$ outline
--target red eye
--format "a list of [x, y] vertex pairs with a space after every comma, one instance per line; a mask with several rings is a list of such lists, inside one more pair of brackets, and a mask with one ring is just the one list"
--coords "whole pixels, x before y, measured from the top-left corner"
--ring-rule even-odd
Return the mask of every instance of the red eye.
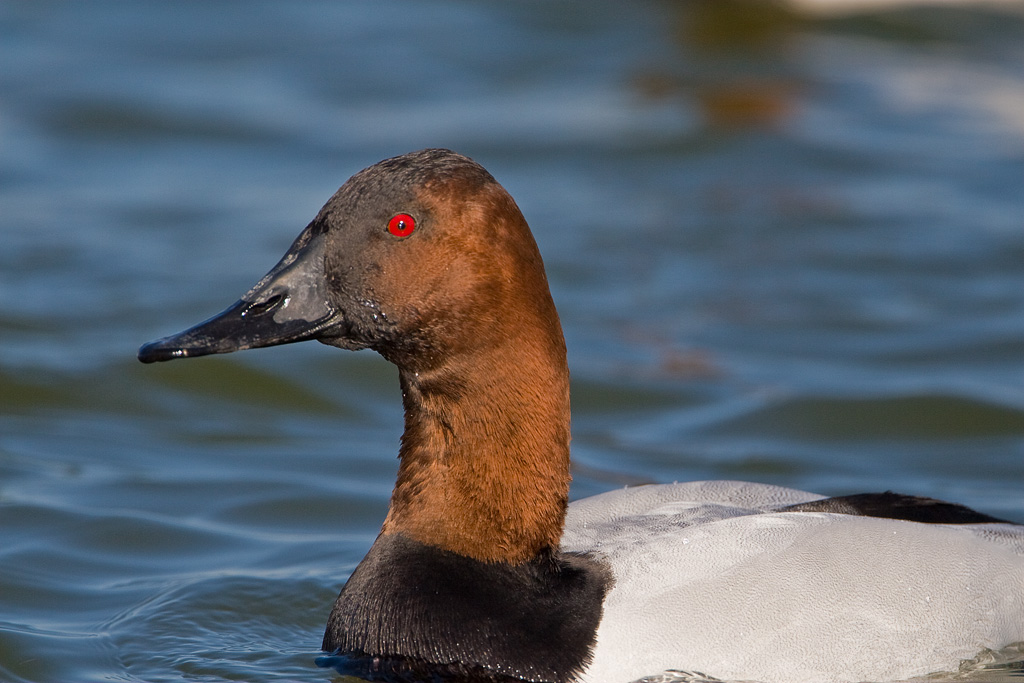
[[388, 231], [393, 235], [397, 237], [406, 237], [412, 234], [415, 229], [415, 219], [410, 215], [402, 213], [394, 216], [388, 221]]

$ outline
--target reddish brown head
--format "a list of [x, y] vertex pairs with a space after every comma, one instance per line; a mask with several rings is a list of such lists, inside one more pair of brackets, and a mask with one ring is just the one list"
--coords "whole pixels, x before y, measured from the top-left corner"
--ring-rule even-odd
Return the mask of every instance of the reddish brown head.
[[400, 534], [480, 560], [520, 563], [559, 543], [568, 490], [569, 397], [564, 342], [540, 256], [525, 219], [508, 193], [478, 163], [448, 150], [424, 150], [380, 162], [353, 176], [330, 200], [292, 246], [281, 262], [232, 308], [193, 329], [144, 346], [138, 355], [147, 362], [313, 339], [347, 349], [372, 348], [399, 367], [406, 415], [399, 475], [383, 534]]

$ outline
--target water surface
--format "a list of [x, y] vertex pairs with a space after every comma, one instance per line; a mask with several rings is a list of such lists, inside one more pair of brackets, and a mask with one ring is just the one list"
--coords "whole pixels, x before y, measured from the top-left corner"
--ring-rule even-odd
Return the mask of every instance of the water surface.
[[[377, 356], [307, 344], [157, 366], [137, 364], [137, 345], [198, 322], [230, 304], [270, 267], [345, 178], [381, 158], [428, 146], [448, 146], [478, 159], [512, 192], [536, 232], [565, 329], [573, 378], [575, 498], [636, 482], [736, 477], [832, 494], [889, 489], [955, 500], [996, 516], [1024, 520], [1024, 14], [1014, 7], [887, 10], [823, 16], [722, 2], [272, 2], [78, 3], [54, 0], [3, 3], [0, 12], [0, 681], [331, 680], [313, 664], [330, 604], [380, 528], [395, 472], [401, 417], [396, 371]], [[969, 680], [1011, 680], [1009, 665], [971, 674]]]

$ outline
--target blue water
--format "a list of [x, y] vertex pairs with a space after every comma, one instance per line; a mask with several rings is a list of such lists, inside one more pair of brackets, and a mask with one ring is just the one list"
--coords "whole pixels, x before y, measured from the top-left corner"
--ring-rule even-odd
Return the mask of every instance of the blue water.
[[[380, 528], [394, 476], [401, 415], [396, 371], [377, 356], [307, 344], [156, 366], [136, 362], [138, 345], [196, 323], [231, 303], [271, 267], [332, 192], [352, 173], [382, 158], [428, 146], [449, 146], [482, 162], [515, 196], [537, 235], [565, 329], [573, 374], [575, 498], [634, 482], [736, 477], [832, 494], [889, 489], [952, 500], [1024, 522], [1024, 12], [1018, 6], [900, 9], [821, 15], [750, 2], [148, 2], [11, 0], [0, 5], [0, 681], [331, 680], [313, 664], [330, 604]], [[996, 667], [969, 680], [1011, 680], [1011, 666]]]

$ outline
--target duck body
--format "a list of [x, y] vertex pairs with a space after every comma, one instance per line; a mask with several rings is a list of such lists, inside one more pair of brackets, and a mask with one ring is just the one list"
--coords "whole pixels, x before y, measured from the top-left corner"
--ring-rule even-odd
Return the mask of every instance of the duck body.
[[[593, 659], [583, 679], [594, 682], [632, 681], [659, 671], [683, 668], [722, 678], [783, 683], [898, 680], [937, 671], [951, 671], [986, 648], [996, 648], [1020, 640], [1024, 622], [1024, 527], [967, 516], [973, 523], [940, 524], [819, 510], [812, 504], [843, 500], [772, 486], [739, 482], [713, 481], [623, 489], [581, 500], [570, 505], [562, 548], [605, 558], [614, 580], [606, 599]], [[956, 522], [972, 511], [957, 506], [942, 514]]]
[[329, 616], [323, 643], [327, 666], [372, 680], [531, 681], [557, 683], [624, 683], [670, 670], [698, 671], [713, 677], [785, 683], [898, 679], [956, 668], [960, 660], [1024, 640], [1024, 528], [948, 503], [893, 494], [871, 494], [834, 498], [754, 483], [704, 482], [624, 489], [569, 504], [569, 387], [565, 345], [540, 255], [526, 221], [507, 192], [478, 163], [448, 150], [425, 150], [382, 161], [353, 176], [320, 211], [276, 266], [234, 305], [202, 324], [140, 348], [145, 363], [314, 339], [344, 349], [373, 349], [398, 367], [405, 418], [397, 480], [381, 533], [342, 590]]

